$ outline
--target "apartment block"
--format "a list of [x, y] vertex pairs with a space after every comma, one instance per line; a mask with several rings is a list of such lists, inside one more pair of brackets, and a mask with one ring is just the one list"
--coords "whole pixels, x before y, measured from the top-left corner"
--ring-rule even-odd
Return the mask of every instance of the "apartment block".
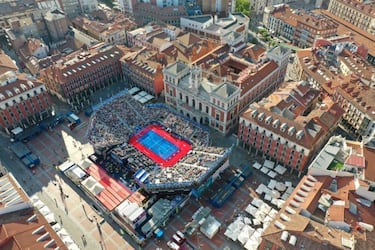
[[290, 196], [273, 220], [265, 230], [262, 236], [262, 242], [258, 249], [305, 249], [335, 249], [339, 250], [350, 249], [371, 249], [374, 243], [372, 239], [374, 237], [373, 226], [375, 222], [375, 218], [372, 212], [374, 208], [373, 200], [368, 200], [364, 190], [374, 195], [373, 187], [366, 182], [359, 180], [353, 176], [329, 175], [312, 175], [310, 174], [303, 177]]
[[180, 17], [187, 16], [186, 9], [184, 5], [172, 6], [160, 7], [155, 4], [151, 3], [141, 2], [136, 2], [133, 7], [133, 13], [136, 21], [138, 25], [145, 25], [151, 22], [163, 23], [176, 26], [180, 26]]
[[92, 20], [86, 17], [80, 16], [73, 19], [72, 22], [73, 26], [79, 30], [98, 40], [106, 43], [110, 45], [123, 45], [127, 43], [127, 31], [133, 30], [137, 26], [135, 22], [130, 18], [121, 13], [118, 13], [109, 20]]
[[121, 60], [122, 71], [125, 79], [130, 85], [139, 87], [140, 88], [155, 96], [160, 96], [164, 88], [163, 78], [163, 74], [162, 70], [165, 65], [165, 61], [163, 60], [163, 56], [156, 51], [145, 48], [134, 51], [136, 52], [126, 54]]
[[24, 74], [17, 74], [13, 72], [8, 72], [0, 77], [0, 125], [3, 130], [8, 133], [13, 129], [17, 127], [27, 128], [51, 116], [52, 111], [50, 98], [45, 86], [43, 83]]
[[288, 5], [283, 4], [271, 7], [265, 9], [266, 15], [264, 15], [264, 23], [271, 34], [279, 36], [286, 41], [291, 43], [299, 47], [311, 47], [313, 44], [315, 39], [322, 37], [323, 38], [331, 37], [336, 35], [338, 25], [324, 16], [302, 10], [293, 10]]
[[370, 34], [375, 35], [375, 4], [373, 1], [353, 0], [331, 0], [329, 4], [328, 11], [337, 16], [359, 28], [369, 33]]
[[312, 158], [329, 138], [340, 121], [344, 111], [328, 97], [321, 100], [320, 91], [315, 89], [308, 82], [290, 82], [285, 83], [268, 97], [260, 101], [251, 104], [249, 108], [240, 117], [238, 133], [238, 144], [250, 151], [253, 151], [301, 173], [303, 172]]
[[370, 64], [356, 53], [349, 51], [350, 46], [333, 46], [329, 45], [324, 47], [302, 50], [297, 52], [296, 69], [300, 78], [312, 82], [315, 88], [321, 89], [343, 108], [345, 112], [343, 116], [343, 123], [355, 137], [366, 137], [374, 134], [375, 126], [374, 122], [375, 112], [373, 103], [375, 99], [375, 79], [374, 66]]
[[122, 78], [122, 72], [119, 60], [123, 55], [123, 50], [116, 46], [98, 45], [87, 50], [83, 50], [72, 53], [62, 58], [52, 65], [44, 69], [40, 73], [40, 77], [45, 84], [49, 92], [69, 104], [74, 108], [79, 109], [89, 104], [91, 94], [97, 90], [113, 83]]

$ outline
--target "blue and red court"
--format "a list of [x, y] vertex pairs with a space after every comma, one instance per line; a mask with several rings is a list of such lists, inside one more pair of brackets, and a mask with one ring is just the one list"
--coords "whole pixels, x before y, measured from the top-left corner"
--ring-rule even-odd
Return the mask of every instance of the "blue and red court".
[[191, 145], [187, 141], [177, 138], [163, 129], [161, 126], [154, 124], [148, 126], [143, 129], [137, 134], [130, 138], [129, 143], [139, 150], [141, 152], [150, 158], [162, 167], [172, 167], [183, 157], [192, 149]]

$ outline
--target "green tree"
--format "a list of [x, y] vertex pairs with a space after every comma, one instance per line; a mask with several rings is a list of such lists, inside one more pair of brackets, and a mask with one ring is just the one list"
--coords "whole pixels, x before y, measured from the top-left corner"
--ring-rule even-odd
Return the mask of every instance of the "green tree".
[[236, 0], [236, 6], [235, 10], [236, 12], [240, 12], [248, 16], [250, 16], [250, 0]]

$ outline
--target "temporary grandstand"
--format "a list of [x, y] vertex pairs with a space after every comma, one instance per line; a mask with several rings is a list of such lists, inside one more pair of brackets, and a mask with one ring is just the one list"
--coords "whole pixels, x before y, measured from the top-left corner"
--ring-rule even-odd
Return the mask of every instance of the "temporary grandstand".
[[[209, 139], [209, 133], [207, 129], [170, 109], [167, 105], [159, 104], [142, 105], [131, 97], [130, 93], [126, 93], [98, 108], [91, 117], [87, 135], [89, 140], [97, 152], [105, 152], [106, 157], [116, 164], [115, 171], [121, 175], [116, 177], [122, 178], [123, 169], [132, 174], [134, 181], [146, 191], [150, 193], [189, 191], [196, 188], [215, 177], [228, 166], [228, 158], [231, 148], [208, 147]], [[143, 138], [151, 135], [152, 139]]]

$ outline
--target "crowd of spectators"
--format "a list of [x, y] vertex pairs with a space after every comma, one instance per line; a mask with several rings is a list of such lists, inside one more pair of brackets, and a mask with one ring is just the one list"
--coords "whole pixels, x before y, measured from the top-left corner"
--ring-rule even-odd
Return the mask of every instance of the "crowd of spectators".
[[[91, 117], [88, 133], [88, 139], [95, 147], [104, 148], [111, 148], [108, 155], [112, 158], [107, 163], [103, 163], [105, 169], [113, 176], [125, 177], [125, 168], [128, 172], [135, 173], [141, 168], [151, 175], [146, 182], [153, 184], [174, 183], [191, 183], [186, 185], [195, 186], [195, 182], [208, 171], [225, 156], [227, 150], [223, 148], [209, 147], [209, 134], [208, 130], [175, 112], [168, 107], [162, 104], [156, 104], [143, 106], [138, 102], [129, 94], [125, 94], [98, 108]], [[147, 125], [156, 122], [161, 124], [166, 130], [187, 140], [192, 144], [192, 150], [173, 167], [165, 168], [161, 168], [149, 158], [128, 143], [129, 139], [140, 130]]]
[[95, 146], [102, 148], [120, 144], [120, 143], [127, 142], [134, 132], [152, 122], [158, 122], [175, 133], [189, 140], [195, 145], [208, 145], [209, 139], [209, 132], [203, 128], [197, 125], [178, 114], [174, 113], [167, 107], [163, 105], [157, 105], [143, 106], [138, 102], [129, 94], [124, 94], [124, 95], [115, 99], [111, 102], [104, 105], [93, 114], [90, 123], [88, 134], [89, 141]]

